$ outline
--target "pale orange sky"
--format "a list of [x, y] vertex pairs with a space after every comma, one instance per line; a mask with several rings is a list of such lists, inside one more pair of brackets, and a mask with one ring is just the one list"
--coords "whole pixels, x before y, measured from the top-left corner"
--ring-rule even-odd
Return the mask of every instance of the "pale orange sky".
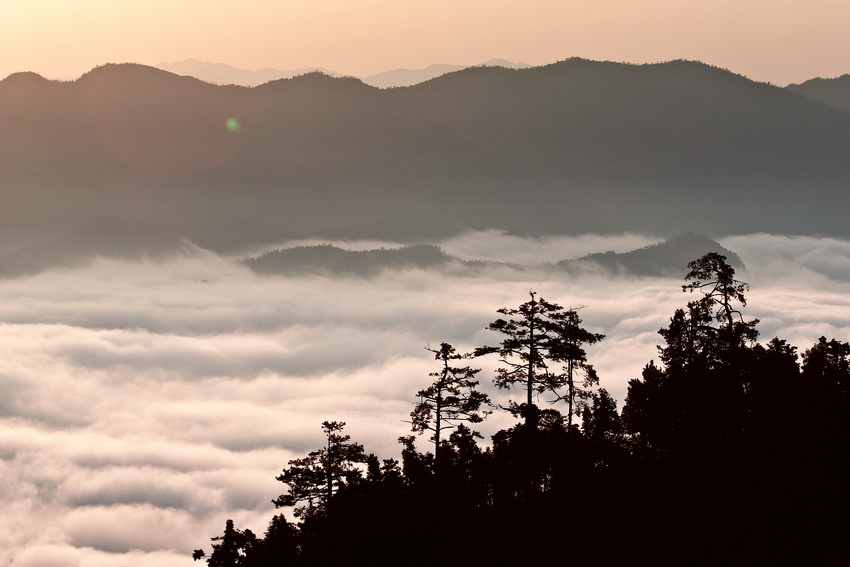
[[0, 0], [0, 78], [17, 71], [32, 70], [50, 78], [74, 78], [97, 65], [109, 62], [134, 62], [153, 65], [192, 58], [225, 63], [245, 69], [322, 67], [358, 77], [398, 68], [421, 68], [433, 63], [476, 64], [495, 57], [538, 65], [573, 57], [641, 63], [683, 58], [700, 60], [763, 81], [784, 85], [817, 76], [832, 77], [850, 72], [850, 0], [522, 0], [239, 0]]

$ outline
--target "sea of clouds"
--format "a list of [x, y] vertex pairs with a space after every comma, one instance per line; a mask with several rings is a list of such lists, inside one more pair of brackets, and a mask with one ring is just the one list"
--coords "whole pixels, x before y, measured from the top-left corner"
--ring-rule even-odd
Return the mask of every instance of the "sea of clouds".
[[[187, 245], [182, 254], [154, 261], [95, 259], [84, 265], [0, 282], [0, 565], [37, 567], [170, 566], [192, 563], [191, 552], [222, 532], [226, 518], [261, 535], [275, 511], [271, 501], [286, 488], [274, 478], [289, 461], [322, 445], [321, 421], [344, 421], [351, 437], [382, 458], [399, 457], [398, 436], [407, 434], [416, 391], [427, 386], [436, 363], [424, 347], [449, 342], [462, 352], [500, 340], [485, 327], [498, 317], [497, 308], [519, 306], [533, 289], [546, 300], [581, 309], [584, 326], [607, 337], [587, 350], [603, 384], [622, 404], [628, 384], [657, 353], [658, 331], [689, 298], [676, 278], [572, 276], [534, 266], [605, 250], [625, 251], [658, 241], [645, 235], [526, 238], [488, 231], [465, 234], [439, 243], [448, 253], [464, 258], [525, 264], [523, 271], [502, 265], [473, 271], [459, 269], [389, 271], [377, 278], [281, 277], [256, 275], [237, 261]], [[755, 234], [725, 238], [720, 243], [739, 254], [747, 267], [737, 275], [751, 285], [745, 317], [759, 319], [762, 341], [778, 335], [805, 351], [821, 336], [850, 340], [850, 242], [826, 238], [788, 237]], [[479, 359], [481, 384], [502, 404], [520, 394], [493, 390], [489, 381], [497, 360]], [[486, 436], [514, 421], [499, 411], [478, 429]], [[377, 243], [335, 243], [354, 249], [372, 248]]]

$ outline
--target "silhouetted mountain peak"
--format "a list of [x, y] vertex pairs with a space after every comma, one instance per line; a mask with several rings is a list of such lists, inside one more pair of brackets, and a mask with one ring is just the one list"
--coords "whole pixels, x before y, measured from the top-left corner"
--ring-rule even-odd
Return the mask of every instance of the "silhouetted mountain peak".
[[223, 63], [207, 62], [196, 59], [187, 59], [182, 61], [169, 63], [165, 62], [157, 64], [158, 68], [180, 75], [195, 77], [205, 82], [220, 85], [236, 85], [252, 87], [264, 84], [271, 81], [288, 78], [314, 71], [320, 71], [326, 74], [334, 76], [339, 75], [334, 71], [317, 67], [303, 68], [286, 70], [270, 68], [265, 68], [258, 70], [251, 70], [234, 67]]
[[739, 269], [745, 266], [738, 255], [710, 238], [690, 232], [685, 232], [664, 241], [624, 253], [616, 253], [612, 251], [591, 254], [580, 258], [558, 262], [555, 266], [571, 273], [599, 272], [611, 275], [678, 276], [685, 276], [688, 263], [710, 252], [715, 252], [725, 256], [729, 265]]
[[[372, 75], [363, 78], [364, 83], [380, 88], [392, 88], [413, 86], [453, 72], [462, 70], [471, 66], [448, 64], [433, 64], [424, 68], [418, 69], [411, 69], [401, 68]], [[491, 59], [483, 63], [471, 67], [500, 67], [513, 69], [518, 68], [526, 68], [531, 67], [524, 63], [515, 63], [502, 59]]]
[[363, 78], [364, 83], [380, 88], [390, 88], [407, 87], [415, 85], [445, 74], [465, 68], [459, 65], [445, 64], [433, 64], [421, 69], [408, 69], [402, 68], [371, 75]]
[[845, 74], [838, 77], [830, 78], [823, 78], [819, 77], [811, 79], [799, 84], [790, 84], [785, 88], [813, 87], [818, 86], [837, 85], [841, 85], [845, 87], [850, 83], [850, 74]]
[[294, 92], [305, 92], [310, 91], [318, 93], [323, 92], [345, 92], [352, 93], [377, 91], [375, 87], [367, 85], [357, 78], [348, 76], [333, 76], [321, 71], [312, 71], [297, 76], [270, 81], [255, 88], [262, 90], [289, 91]]
[[94, 68], [77, 79], [74, 84], [91, 90], [95, 89], [115, 92], [127, 90], [136, 90], [143, 91], [188, 88], [196, 88], [200, 86], [211, 86], [193, 77], [182, 76], [150, 66], [132, 63], [109, 63]]
[[481, 64], [484, 66], [495, 66], [509, 68], [528, 68], [532, 66], [524, 63], [517, 63], [513, 62], [500, 58], [493, 58]]
[[245, 259], [243, 263], [258, 273], [269, 274], [292, 274], [321, 273], [337, 275], [354, 275], [364, 277], [372, 277], [388, 269], [423, 269], [439, 267], [453, 260], [440, 247], [429, 244], [420, 244], [388, 249], [384, 248], [360, 251], [348, 250], [327, 244], [313, 246], [301, 246], [270, 251], [258, 256]]
[[792, 84], [787, 86], [786, 89], [821, 103], [850, 112], [850, 74], [846, 74], [839, 77], [829, 79], [819, 78], [812, 79], [800, 84]]
[[0, 81], [1, 86], [11, 88], [22, 88], [43, 87], [48, 85], [53, 82], [34, 72], [25, 71], [23, 72], [12, 73]]
[[567, 96], [585, 96], [597, 103], [617, 97], [622, 98], [627, 105], [656, 104], [660, 96], [676, 97], [668, 104], [677, 106], [683, 102], [678, 97], [687, 96], [702, 100], [718, 100], [738, 92], [771, 89], [782, 95], [782, 89], [763, 83], [758, 83], [727, 70], [697, 61], [681, 60], [648, 64], [637, 64], [608, 61], [597, 61], [574, 57], [547, 65], [535, 67], [474, 66], [444, 74], [412, 87], [433, 91], [443, 89], [474, 91], [490, 97], [508, 95], [515, 90], [526, 94], [540, 88], [555, 89]]
[[175, 74], [153, 67], [135, 63], [107, 63], [93, 68], [79, 77], [76, 82], [83, 83], [89, 81], [97, 81], [122, 79], [143, 80], [154, 80]]
[[657, 244], [645, 247], [641, 250], [659, 250], [672, 255], [679, 254], [694, 259], [698, 258], [709, 252], [716, 252], [725, 256], [729, 265], [738, 268], [743, 268], [744, 264], [738, 255], [734, 252], [724, 247], [716, 241], [705, 236], [696, 234], [692, 232], [685, 232]]
[[608, 61], [597, 61], [574, 57], [539, 68], [551, 73], [556, 71], [573, 79], [583, 78], [597, 80], [617, 80], [628, 81], [635, 86], [648, 83], [667, 82], [682, 84], [695, 81], [715, 85], [728, 85], [734, 83], [745, 85], [761, 84], [728, 70], [699, 61], [682, 59], [672, 60], [664, 62], [639, 64]]

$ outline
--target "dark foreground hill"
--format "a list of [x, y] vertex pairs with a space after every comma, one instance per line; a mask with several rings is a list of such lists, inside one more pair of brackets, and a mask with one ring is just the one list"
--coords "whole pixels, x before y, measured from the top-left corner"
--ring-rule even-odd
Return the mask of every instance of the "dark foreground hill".
[[1, 252], [12, 252], [36, 239], [47, 243], [103, 218], [123, 220], [151, 233], [186, 237], [206, 248], [231, 252], [253, 244], [305, 237], [372, 237], [411, 242], [431, 240], [469, 228], [492, 228], [530, 234], [634, 231], [664, 235], [690, 230], [715, 235], [756, 231], [850, 236], [846, 216], [850, 170], [850, 113], [801, 95], [696, 62], [632, 65], [572, 59], [533, 69], [469, 68], [408, 88], [379, 90], [354, 79], [311, 74], [254, 87], [217, 86], [140, 65], [104, 65], [71, 82], [57, 83], [26, 72], [0, 80], [0, 179], [5, 203], [0, 212]]

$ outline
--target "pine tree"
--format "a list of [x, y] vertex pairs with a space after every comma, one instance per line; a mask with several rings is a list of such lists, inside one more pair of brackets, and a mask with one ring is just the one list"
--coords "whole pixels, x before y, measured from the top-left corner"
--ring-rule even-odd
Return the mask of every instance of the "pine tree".
[[747, 421], [748, 392], [754, 379], [758, 356], [751, 347], [758, 333], [756, 329], [757, 320], [745, 321], [739, 308], [746, 305], [747, 284], [735, 279], [735, 271], [721, 254], [709, 253], [688, 264], [689, 269], [682, 290], [690, 293], [699, 292], [702, 296], [688, 302], [686, 308], [676, 310], [667, 327], [658, 330], [666, 344], [658, 347], [663, 369], [651, 363], [644, 369], [643, 379], [630, 382], [623, 414], [624, 420], [636, 443], [636, 449], [660, 456], [686, 452], [707, 455], [711, 451], [728, 453], [743, 440]]
[[[247, 564], [247, 557], [258, 547], [260, 540], [249, 530], [239, 530], [234, 527], [234, 522], [228, 519], [222, 536], [212, 537], [212, 553], [206, 560], [209, 567], [237, 567]], [[199, 549], [194, 551], [192, 558], [196, 561], [205, 557], [205, 552]]]
[[[580, 326], [581, 321], [575, 308], [567, 310], [560, 305], [548, 302], [532, 291], [529, 300], [516, 308], [501, 308], [496, 311], [507, 316], [491, 323], [487, 328], [505, 336], [498, 347], [486, 346], [476, 349], [476, 356], [496, 353], [500, 355], [503, 366], [497, 369], [494, 382], [497, 387], [507, 389], [519, 386], [525, 389], [525, 404], [511, 402], [508, 409], [514, 413], [524, 415], [527, 422], [539, 414], [533, 408], [536, 395], [546, 392], [555, 393], [556, 400], [568, 400], [570, 415], [573, 411], [577, 392], [575, 381], [575, 372], [582, 372], [588, 384], [596, 381], [596, 374], [586, 360], [586, 355], [582, 345], [595, 343], [603, 339], [604, 335], [589, 332]], [[559, 393], [565, 386], [568, 391], [564, 394]]]
[[419, 402], [411, 413], [412, 430], [420, 434], [426, 431], [431, 431], [434, 445], [434, 457], [435, 467], [440, 468], [441, 447], [444, 442], [442, 434], [444, 430], [454, 430], [461, 422], [480, 423], [490, 412], [481, 408], [489, 404], [489, 397], [476, 389], [479, 382], [473, 379], [480, 369], [473, 369], [468, 366], [453, 366], [451, 362], [467, 359], [471, 355], [459, 354], [449, 343], [442, 343], [439, 349], [426, 348], [435, 355], [435, 360], [440, 361], [440, 370], [428, 375], [437, 379], [429, 387], [418, 392]]
[[350, 436], [340, 434], [346, 422], [326, 421], [321, 424], [326, 437], [326, 446], [321, 449], [310, 452], [306, 458], [289, 460], [289, 466], [276, 479], [288, 485], [288, 492], [273, 500], [276, 507], [296, 506], [294, 513], [296, 517], [309, 516], [319, 512], [326, 512], [335, 493], [361, 478], [363, 472], [355, 465], [366, 462], [366, 456], [362, 445], [350, 442]]

